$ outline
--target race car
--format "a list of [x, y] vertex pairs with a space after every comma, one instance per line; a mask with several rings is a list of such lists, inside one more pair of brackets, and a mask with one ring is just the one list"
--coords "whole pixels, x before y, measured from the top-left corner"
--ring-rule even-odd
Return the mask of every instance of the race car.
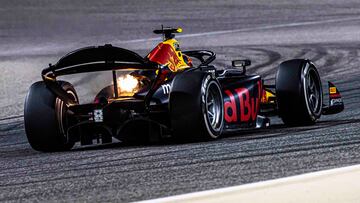
[[[226, 133], [259, 128], [269, 127], [271, 116], [279, 116], [286, 126], [312, 125], [323, 115], [339, 113], [345, 108], [340, 93], [333, 83], [329, 82], [329, 105], [324, 104], [321, 79], [314, 63], [306, 59], [294, 59], [282, 62], [277, 69], [275, 85], [266, 85], [260, 75], [246, 74], [246, 68], [251, 65], [251, 61], [246, 59], [232, 61], [232, 67], [217, 68], [211, 64], [216, 58], [215, 52], [204, 50], [181, 51], [179, 43], [175, 38], [175, 34], [182, 32], [181, 28], [163, 27], [153, 33], [163, 35], [163, 39], [145, 58], [132, 51], [110, 45], [87, 47], [71, 52], [60, 59], [55, 65], [51, 64], [42, 71], [42, 81], [32, 84], [26, 97], [24, 115], [26, 135], [32, 148], [43, 152], [70, 150], [77, 141], [82, 145], [89, 145], [95, 143], [111, 143], [116, 139], [126, 143], [140, 143], [157, 142], [164, 139], [183, 141], [214, 140]], [[69, 82], [56, 80], [58, 76], [107, 70], [112, 76], [113, 81], [99, 92], [91, 103], [80, 104], [75, 88]], [[125, 70], [128, 74], [119, 74]]]

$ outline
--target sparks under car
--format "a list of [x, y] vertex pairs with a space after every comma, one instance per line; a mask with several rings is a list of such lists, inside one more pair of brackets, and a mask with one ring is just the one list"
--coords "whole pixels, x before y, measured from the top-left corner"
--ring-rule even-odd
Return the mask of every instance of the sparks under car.
[[[63, 57], [54, 65], [50, 65], [42, 71], [42, 80], [33, 84], [30, 88], [26, 98], [24, 115], [26, 135], [32, 148], [39, 151], [51, 151], [70, 150], [77, 141], [82, 145], [91, 145], [95, 139], [104, 143], [111, 143], [113, 137], [123, 142], [149, 142], [163, 139], [186, 140], [211, 140], [220, 138], [222, 134], [246, 129], [265, 128], [270, 125], [270, 116], [278, 115], [287, 126], [311, 125], [322, 115], [340, 113], [344, 108], [340, 93], [334, 85], [329, 82], [329, 105], [324, 105], [322, 84], [316, 66], [308, 59], [294, 59], [282, 62], [278, 68], [274, 85], [265, 85], [260, 75], [246, 75], [246, 67], [251, 65], [251, 60], [234, 60], [231, 67], [217, 69], [212, 63], [217, 55], [209, 50], [182, 51], [174, 35], [182, 29], [164, 28], [153, 32], [163, 35], [163, 39], [145, 58], [132, 51], [110, 45], [83, 48], [72, 52]], [[112, 74], [113, 82], [101, 90], [91, 103], [80, 104], [75, 88], [68, 82], [55, 80], [59, 76], [89, 72], [103, 71], [105, 70]], [[120, 70], [128, 70], [130, 74], [120, 75]], [[196, 59], [199, 65], [193, 65]]]

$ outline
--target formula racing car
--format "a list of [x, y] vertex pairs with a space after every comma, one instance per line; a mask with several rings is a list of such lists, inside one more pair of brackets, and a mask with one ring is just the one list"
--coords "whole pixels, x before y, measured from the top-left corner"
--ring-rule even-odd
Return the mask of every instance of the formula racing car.
[[[163, 139], [168, 139], [192, 141], [217, 139], [224, 133], [240, 131], [246, 129], [265, 128], [270, 125], [270, 116], [279, 116], [286, 126], [312, 125], [323, 115], [339, 113], [345, 108], [340, 93], [333, 83], [329, 82], [329, 104], [325, 105], [321, 80], [314, 63], [306, 59], [294, 59], [282, 62], [277, 69], [275, 85], [266, 85], [260, 75], [246, 74], [246, 68], [251, 65], [251, 61], [246, 59], [232, 61], [232, 66], [217, 69], [212, 63], [216, 56], [214, 52], [206, 50], [182, 51], [174, 34], [182, 32], [181, 28], [162, 28], [153, 32], [162, 35], [163, 39], [145, 58], [132, 51], [110, 45], [87, 47], [72, 52], [63, 57], [54, 65], [50, 65], [42, 71], [42, 81], [36, 82], [30, 87], [25, 103], [24, 115], [26, 135], [32, 148], [39, 151], [53, 151], [70, 150], [77, 141], [82, 145], [90, 145], [96, 141], [100, 143], [111, 143], [114, 138], [123, 142], [135, 143], [156, 142]], [[99, 71], [108, 71], [112, 76], [113, 81], [103, 88], [90, 103], [80, 104], [75, 88], [69, 82], [57, 80], [58, 76]]]

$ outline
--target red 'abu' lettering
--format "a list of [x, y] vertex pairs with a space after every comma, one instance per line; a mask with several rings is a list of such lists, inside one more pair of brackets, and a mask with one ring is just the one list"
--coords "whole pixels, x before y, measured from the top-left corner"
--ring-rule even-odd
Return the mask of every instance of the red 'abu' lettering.
[[[246, 88], [238, 88], [234, 90], [236, 93], [237, 98], [235, 97], [234, 96], [230, 90], [225, 90], [226, 95], [229, 97], [230, 101], [226, 101], [224, 104], [224, 113], [225, 113], [224, 117], [226, 121], [226, 122], [230, 123], [231, 122], [238, 122], [238, 118], [240, 117], [240, 121], [243, 122], [247, 122], [251, 119], [251, 120], [255, 121], [256, 119], [257, 114], [260, 107], [260, 99], [262, 96], [262, 83], [263, 82], [259, 81], [256, 84], [255, 89], [257, 85], [257, 94], [254, 99], [254, 97], [250, 97], [249, 90]], [[237, 102], [239, 102], [240, 106], [240, 112], [237, 112]]]
[[[236, 122], [237, 120], [237, 115], [236, 104], [235, 99], [233, 95], [229, 90], [225, 90], [225, 93], [229, 96], [230, 100], [230, 102], [228, 101], [224, 103], [224, 113], [225, 111], [224, 117], [227, 123], [228, 122]], [[230, 110], [231, 112], [228, 111]], [[232, 115], [229, 115], [230, 114]]]
[[[239, 88], [235, 89], [236, 94], [237, 92], [238, 97], [240, 100], [240, 119], [242, 122], [246, 122], [249, 121], [251, 114], [251, 107], [250, 102], [249, 93], [248, 89], [244, 88]], [[246, 110], [246, 114], [245, 112]]]

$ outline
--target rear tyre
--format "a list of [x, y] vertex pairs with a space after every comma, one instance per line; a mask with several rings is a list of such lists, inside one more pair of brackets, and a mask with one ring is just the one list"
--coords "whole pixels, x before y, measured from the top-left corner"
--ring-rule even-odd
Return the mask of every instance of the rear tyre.
[[[38, 151], [50, 152], [70, 150], [74, 145], [74, 141], [71, 141], [66, 135], [67, 130], [71, 120], [66, 114], [67, 110], [67, 106], [47, 88], [44, 82], [40, 81], [33, 84], [30, 88], [26, 98], [24, 112], [25, 129], [28, 140], [32, 148]], [[78, 98], [74, 88], [69, 82], [59, 81], [59, 83], [62, 87], [74, 100], [78, 102]]]
[[97, 103], [102, 103], [107, 104], [109, 99], [114, 98], [114, 89], [113, 85], [111, 85], [104, 87], [95, 97], [94, 102]]
[[222, 132], [224, 121], [224, 114], [223, 99], [221, 89], [219, 83], [216, 79], [212, 78], [210, 74], [202, 72], [186, 72], [176, 76], [172, 84], [172, 89], [170, 95], [170, 107], [171, 125], [173, 132], [173, 136], [178, 140], [184, 141], [205, 140], [211, 140], [219, 138]]
[[276, 93], [279, 115], [285, 124], [290, 126], [309, 125], [314, 124], [316, 120], [320, 118], [322, 110], [323, 98], [322, 86], [319, 74], [313, 63], [312, 64], [309, 60], [297, 59], [282, 62], [278, 69], [276, 77]]

